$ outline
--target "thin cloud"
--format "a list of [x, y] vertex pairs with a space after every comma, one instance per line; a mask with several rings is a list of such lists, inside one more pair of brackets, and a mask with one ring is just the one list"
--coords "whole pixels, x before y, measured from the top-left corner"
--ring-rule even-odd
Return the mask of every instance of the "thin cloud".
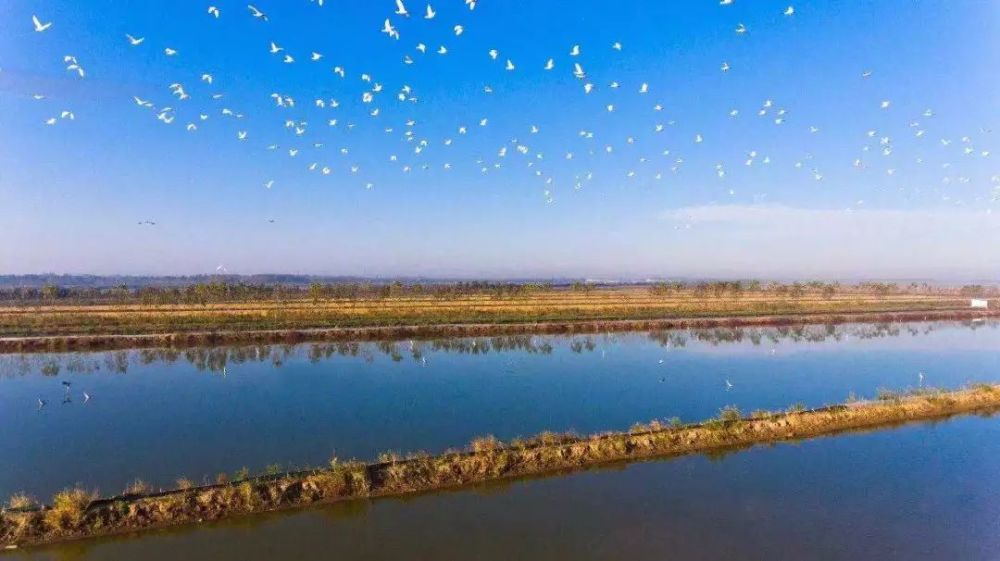
[[661, 218], [688, 237], [687, 249], [678, 256], [678, 264], [694, 267], [699, 257], [706, 268], [729, 273], [740, 271], [755, 275], [810, 274], [821, 276], [932, 276], [944, 274], [951, 278], [983, 278], [1000, 274], [1000, 253], [995, 250], [1000, 240], [1000, 215], [985, 210], [931, 209], [858, 209], [846, 210], [799, 208], [782, 205], [705, 205], [672, 209], [661, 213]]

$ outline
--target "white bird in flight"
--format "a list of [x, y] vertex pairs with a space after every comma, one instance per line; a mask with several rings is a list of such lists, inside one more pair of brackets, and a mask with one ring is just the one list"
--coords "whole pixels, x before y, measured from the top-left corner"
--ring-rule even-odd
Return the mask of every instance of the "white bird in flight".
[[404, 17], [409, 17], [409, 14], [402, 0], [395, 0], [396, 5], [396, 9], [395, 14]]
[[207, 12], [210, 16], [211, 15], [217, 19], [220, 17], [220, 12], [218, 8], [214, 6], [209, 6]]
[[248, 9], [252, 16], [263, 21], [267, 22], [268, 18], [266, 14], [253, 5], [248, 3]]
[[392, 25], [390, 19], [386, 18], [383, 25], [381, 32], [386, 34], [390, 37], [398, 40], [400, 37], [398, 32]]
[[436, 13], [430, 4], [427, 4], [424, 19], [429, 19], [427, 20], [433, 19], [436, 15]]
[[793, 6], [789, 5], [785, 10], [783, 13], [786, 16], [791, 16], [795, 14], [795, 9]]
[[129, 42], [132, 46], [137, 46], [144, 42], [145, 38], [143, 37], [138, 38], [133, 36], [130, 34], [126, 34], [126, 36]]
[[43, 32], [47, 30], [52, 26], [52, 22], [45, 23], [43, 24], [36, 15], [32, 15], [32, 20], [34, 27], [35, 32]]

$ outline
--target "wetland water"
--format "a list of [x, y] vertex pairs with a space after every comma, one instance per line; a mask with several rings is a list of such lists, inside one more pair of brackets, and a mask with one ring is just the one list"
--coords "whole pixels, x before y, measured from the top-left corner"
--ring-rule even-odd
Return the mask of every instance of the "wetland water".
[[962, 417], [934, 424], [926, 423], [754, 449], [714, 458], [699, 456], [649, 462], [406, 498], [353, 502], [144, 534], [64, 544], [11, 555], [11, 559], [116, 561], [129, 559], [164, 560], [248, 561], [277, 559], [550, 560], [657, 560], [802, 559], [829, 560], [987, 560], [1000, 558], [1000, 500], [1000, 445], [1000, 424], [996, 418]]
[[987, 321], [696, 330], [585, 336], [535, 336], [382, 343], [332, 344], [0, 356], [0, 450], [4, 450], [0, 478], [0, 497], [22, 491], [45, 500], [61, 488], [78, 483], [107, 495], [120, 492], [129, 481], [138, 477], [156, 486], [170, 486], [181, 475], [199, 483], [244, 467], [256, 473], [277, 462], [283, 469], [325, 464], [332, 455], [370, 459], [385, 450], [438, 452], [487, 433], [505, 439], [551, 430], [589, 432], [626, 429], [634, 422], [676, 417], [689, 422], [716, 415], [721, 407], [734, 404], [743, 410], [784, 408], [799, 401], [808, 407], [843, 401], [851, 394], [873, 396], [879, 388], [898, 390], [924, 385], [951, 389], [971, 382], [1000, 380], [1000, 323]]

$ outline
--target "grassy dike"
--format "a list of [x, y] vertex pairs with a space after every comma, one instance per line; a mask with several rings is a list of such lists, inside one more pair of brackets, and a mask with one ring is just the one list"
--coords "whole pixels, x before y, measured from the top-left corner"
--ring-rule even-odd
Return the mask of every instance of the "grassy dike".
[[198, 488], [185, 483], [174, 490], [147, 495], [142, 485], [136, 485], [129, 494], [102, 499], [84, 489], [68, 489], [56, 495], [51, 506], [37, 507], [24, 497], [13, 497], [10, 507], [0, 513], [0, 544], [6, 549], [201, 522], [254, 513], [345, 500], [392, 496], [472, 485], [483, 482], [581, 469], [606, 463], [707, 452], [828, 435], [972, 413], [992, 413], [1000, 409], [1000, 385], [983, 385], [955, 391], [924, 390], [906, 395], [883, 393], [873, 401], [857, 401], [811, 410], [795, 408], [782, 412], [756, 412], [746, 415], [734, 408], [724, 408], [718, 418], [691, 425], [656, 421], [635, 426], [629, 431], [582, 436], [548, 433], [504, 443], [490, 436], [474, 440], [467, 449], [434, 456], [415, 454], [404, 458], [385, 453], [376, 463], [343, 462], [333, 459], [328, 468], [292, 473], [265, 475]]

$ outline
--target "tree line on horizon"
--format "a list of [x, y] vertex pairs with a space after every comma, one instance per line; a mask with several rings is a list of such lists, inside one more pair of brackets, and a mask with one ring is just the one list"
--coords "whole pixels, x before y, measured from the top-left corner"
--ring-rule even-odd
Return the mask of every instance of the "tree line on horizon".
[[[182, 304], [200, 304], [234, 302], [340, 299], [383, 299], [397, 297], [429, 297], [446, 298], [466, 296], [487, 296], [500, 299], [562, 290], [583, 293], [601, 290], [601, 286], [582, 282], [560, 285], [549, 282], [520, 283], [508, 282], [470, 281], [428, 283], [395, 281], [389, 282], [314, 282], [304, 286], [296, 284], [231, 282], [221, 279], [180, 286], [158, 286], [146, 285], [131, 287], [124, 283], [111, 287], [46, 285], [39, 287], [0, 287], [0, 302], [12, 304], [55, 303]], [[839, 294], [863, 294], [884, 297], [896, 294], [926, 294], [968, 297], [1000, 296], [1000, 288], [978, 284], [969, 284], [958, 287], [937, 287], [924, 283], [863, 282], [851, 285], [834, 282], [815, 281], [786, 283], [776, 282], [723, 280], [719, 281], [675, 281], [654, 283], [646, 286], [648, 293], [654, 296], [690, 295], [700, 298], [738, 298], [747, 294], [763, 294], [777, 297], [800, 298], [808, 295], [829, 298]]]

